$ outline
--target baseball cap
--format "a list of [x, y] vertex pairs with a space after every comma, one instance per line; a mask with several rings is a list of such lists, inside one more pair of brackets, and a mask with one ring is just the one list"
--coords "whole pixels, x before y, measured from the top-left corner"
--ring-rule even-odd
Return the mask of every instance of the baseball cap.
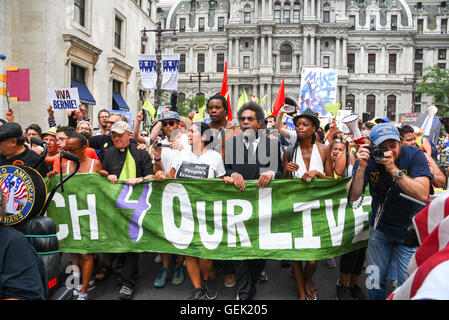
[[162, 114], [160, 119], [159, 120], [159, 121], [170, 120], [176, 120], [181, 121], [181, 119], [178, 113], [174, 111], [169, 111], [167, 112]]
[[19, 124], [12, 122], [7, 122], [0, 126], [0, 142], [6, 141], [6, 140], [14, 138], [18, 138], [24, 135], [21, 127]]
[[385, 141], [385, 140], [392, 139], [396, 140], [400, 142], [400, 135], [398, 130], [393, 124], [389, 123], [382, 123], [378, 124], [372, 128], [369, 135], [369, 139], [374, 145], [378, 145]]
[[112, 127], [111, 128], [110, 132], [115, 132], [119, 134], [123, 134], [125, 132], [131, 132], [131, 130], [129, 124], [123, 121], [119, 121], [115, 123], [114, 123]]
[[390, 119], [387, 117], [380, 117], [382, 118], [377, 118], [374, 122], [378, 124], [381, 123], [391, 123]]

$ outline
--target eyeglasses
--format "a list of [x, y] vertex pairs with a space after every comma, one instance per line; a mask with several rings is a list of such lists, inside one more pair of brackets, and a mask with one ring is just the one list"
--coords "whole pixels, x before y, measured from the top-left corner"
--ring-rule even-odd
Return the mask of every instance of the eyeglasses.
[[76, 148], [64, 147], [63, 150], [67, 152], [73, 152], [82, 148], [83, 147]]
[[141, 133], [140, 135], [143, 137], [147, 137], [150, 135], [147, 133]]
[[117, 122], [112, 121], [108, 121], [105, 123], [112, 125], [116, 123]]
[[252, 122], [256, 120], [256, 118], [254, 117], [241, 117], [240, 120], [240, 122], [244, 122], [246, 120], [250, 122]]
[[163, 121], [162, 124], [163, 128], [164, 127], [168, 126], [166, 125], [173, 126], [177, 123], [174, 121]]

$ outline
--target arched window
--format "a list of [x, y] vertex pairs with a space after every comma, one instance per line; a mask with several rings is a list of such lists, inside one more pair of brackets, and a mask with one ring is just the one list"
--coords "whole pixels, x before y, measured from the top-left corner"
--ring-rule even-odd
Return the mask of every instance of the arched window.
[[296, 23], [300, 22], [300, 15], [301, 5], [299, 1], [295, 1], [293, 5], [293, 22]]
[[281, 3], [280, 1], [276, 1], [274, 4], [274, 18], [275, 22], [280, 23], [281, 21]]
[[348, 94], [346, 97], [345, 109], [347, 110], [351, 110], [352, 113], [354, 113], [355, 109], [355, 95], [351, 94]]
[[387, 96], [387, 116], [391, 121], [395, 121], [396, 115], [396, 96], [394, 95], [391, 95]]
[[291, 11], [290, 13], [291, 7], [291, 5], [289, 1], [285, 1], [284, 3], [283, 10], [283, 23], [290, 23], [290, 17]]
[[287, 44], [283, 44], [280, 49], [280, 69], [291, 69], [292, 67], [292, 48], [291, 46]]
[[330, 15], [331, 7], [329, 2], [325, 2], [323, 5], [323, 22], [325, 23], [329, 23], [330, 21]]
[[366, 112], [370, 114], [369, 118], [371, 119], [375, 117], [376, 99], [375, 95], [371, 95], [373, 94], [366, 96]]

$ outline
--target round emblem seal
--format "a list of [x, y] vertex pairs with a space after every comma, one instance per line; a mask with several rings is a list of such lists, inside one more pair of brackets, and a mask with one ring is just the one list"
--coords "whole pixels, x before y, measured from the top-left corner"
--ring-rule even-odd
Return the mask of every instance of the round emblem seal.
[[0, 186], [4, 195], [4, 204], [7, 215], [0, 218], [0, 223], [8, 225], [14, 225], [33, 217], [40, 213], [45, 203], [47, 192], [45, 182], [38, 172], [32, 168], [24, 166], [18, 166], [9, 165], [0, 167]]

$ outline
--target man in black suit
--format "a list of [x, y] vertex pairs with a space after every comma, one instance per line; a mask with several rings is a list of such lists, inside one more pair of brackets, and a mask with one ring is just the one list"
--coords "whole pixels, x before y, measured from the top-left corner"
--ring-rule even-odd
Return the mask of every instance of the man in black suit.
[[[257, 104], [253, 102], [249, 102], [242, 106], [237, 115], [242, 133], [226, 141], [225, 164], [226, 174], [225, 183], [229, 184], [233, 184], [240, 190], [245, 190], [245, 180], [258, 180], [258, 187], [263, 188], [267, 186], [271, 180], [275, 179], [282, 178], [282, 165], [280, 149], [280, 145], [278, 139], [270, 139], [266, 134], [265, 130], [260, 130], [264, 123], [264, 113], [261, 107]], [[256, 260], [235, 261], [236, 278], [238, 299], [243, 300], [252, 299], [256, 291], [255, 284], [258, 278], [265, 266], [265, 260], [255, 259]]]

